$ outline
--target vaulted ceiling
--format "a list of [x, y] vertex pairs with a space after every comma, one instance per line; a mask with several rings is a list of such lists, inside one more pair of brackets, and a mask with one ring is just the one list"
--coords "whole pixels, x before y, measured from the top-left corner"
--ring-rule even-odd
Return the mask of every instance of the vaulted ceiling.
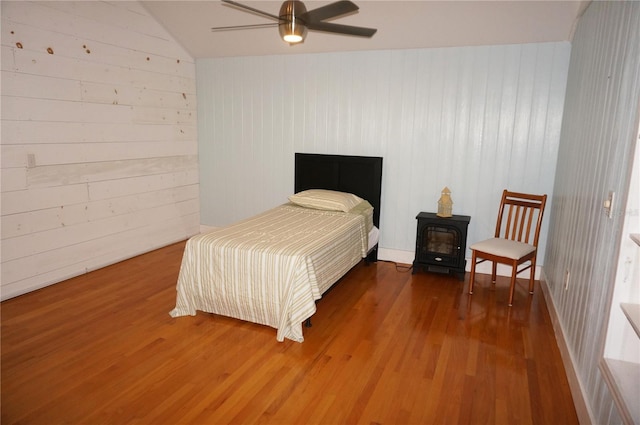
[[[281, 40], [276, 26], [267, 28], [212, 32], [211, 27], [222, 26], [271, 23], [269, 19], [233, 7], [214, 0], [182, 1], [142, 1], [146, 8], [194, 58], [305, 53], [383, 49], [423, 48], [527, 43], [538, 42], [570, 41], [577, 21], [590, 1], [542, 0], [538, 1], [516, 0], [491, 1], [477, 0], [448, 0], [406, 1], [352, 0], [361, 8], [358, 12], [332, 21], [341, 24], [378, 28], [377, 33], [371, 39], [309, 31], [304, 43], [291, 46]], [[281, 1], [237, 1], [277, 16]], [[309, 11], [332, 2], [327, 1], [308, 0], [304, 3]]]

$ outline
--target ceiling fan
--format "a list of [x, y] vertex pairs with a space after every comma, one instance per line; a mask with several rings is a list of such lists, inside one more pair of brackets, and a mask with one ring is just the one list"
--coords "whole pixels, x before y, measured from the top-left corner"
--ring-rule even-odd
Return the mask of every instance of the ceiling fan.
[[359, 9], [357, 5], [347, 0], [342, 0], [308, 11], [302, 1], [292, 0], [283, 1], [278, 16], [231, 0], [220, 0], [225, 4], [277, 21], [273, 23], [246, 25], [240, 25], [216, 27], [211, 28], [212, 31], [218, 31], [260, 28], [278, 25], [280, 34], [283, 40], [291, 45], [303, 42], [306, 36], [307, 30], [317, 31], [362, 37], [372, 37], [378, 29], [337, 24], [325, 21], [355, 12]]

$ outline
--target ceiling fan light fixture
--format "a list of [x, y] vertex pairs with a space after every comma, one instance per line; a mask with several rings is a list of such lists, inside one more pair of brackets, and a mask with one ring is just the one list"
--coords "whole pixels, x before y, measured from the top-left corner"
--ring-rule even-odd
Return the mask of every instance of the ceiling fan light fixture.
[[299, 43], [303, 41], [305, 37], [306, 33], [306, 27], [300, 24], [290, 23], [286, 23], [288, 24], [281, 25], [285, 27], [284, 34], [282, 37], [285, 42], [292, 44]]
[[306, 26], [298, 18], [298, 16], [307, 12], [306, 8], [301, 1], [285, 1], [281, 7], [279, 16], [280, 20], [279, 27], [279, 31], [282, 38], [286, 43], [293, 44], [303, 42], [306, 36], [307, 30]]
[[302, 41], [302, 37], [298, 35], [294, 34], [288, 34], [290, 35], [286, 35], [282, 38], [285, 39], [283, 40], [289, 43], [297, 43]]

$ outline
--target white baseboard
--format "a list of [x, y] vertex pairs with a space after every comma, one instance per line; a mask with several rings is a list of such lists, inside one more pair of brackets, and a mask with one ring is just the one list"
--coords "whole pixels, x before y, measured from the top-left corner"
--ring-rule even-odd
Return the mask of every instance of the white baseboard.
[[590, 408], [586, 401], [582, 383], [576, 370], [575, 363], [565, 336], [565, 333], [556, 310], [555, 305], [548, 286], [546, 277], [543, 272], [540, 284], [552, 324], [556, 341], [558, 345], [563, 363], [565, 369], [576, 411], [580, 424], [594, 424], [595, 422]]
[[[380, 260], [391, 261], [403, 264], [412, 264], [415, 257], [415, 251], [410, 251], [396, 250], [380, 247], [378, 250], [378, 257]], [[491, 274], [491, 263], [487, 261], [478, 265], [476, 268], [476, 273], [485, 274]], [[498, 264], [497, 271], [497, 275], [507, 277], [511, 276], [511, 267], [502, 264]], [[542, 266], [538, 265], [537, 264], [536, 269], [535, 279], [539, 280], [542, 274]], [[529, 270], [523, 273], [518, 275], [518, 278], [524, 279], [530, 277]], [[467, 257], [466, 272], [470, 271], [471, 263], [470, 259]]]
[[396, 250], [379, 247], [378, 250], [378, 259], [386, 261], [390, 261], [403, 264], [412, 264], [414, 259], [414, 251], [408, 251]]

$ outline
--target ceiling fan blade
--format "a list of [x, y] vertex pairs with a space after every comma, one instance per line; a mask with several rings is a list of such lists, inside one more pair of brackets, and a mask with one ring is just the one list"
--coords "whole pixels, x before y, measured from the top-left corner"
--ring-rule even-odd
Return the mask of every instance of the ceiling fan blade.
[[261, 16], [266, 17], [271, 19], [280, 20], [279, 16], [275, 15], [269, 13], [237, 2], [232, 0], [220, 0], [224, 3], [253, 13]]
[[351, 1], [345, 0], [341, 0], [309, 11], [299, 16], [305, 23], [315, 22], [319, 22], [321, 21], [357, 11], [359, 7]]
[[360, 27], [345, 25], [331, 23], [325, 22], [312, 22], [305, 25], [310, 30], [350, 35], [364, 37], [372, 37], [376, 33], [377, 29], [372, 28]]
[[240, 25], [226, 26], [216, 27], [212, 27], [210, 31], [214, 32], [231, 30], [252, 29], [264, 28], [268, 27], [270, 28], [278, 26], [278, 23], [268, 23], [266, 24], [256, 24]]

